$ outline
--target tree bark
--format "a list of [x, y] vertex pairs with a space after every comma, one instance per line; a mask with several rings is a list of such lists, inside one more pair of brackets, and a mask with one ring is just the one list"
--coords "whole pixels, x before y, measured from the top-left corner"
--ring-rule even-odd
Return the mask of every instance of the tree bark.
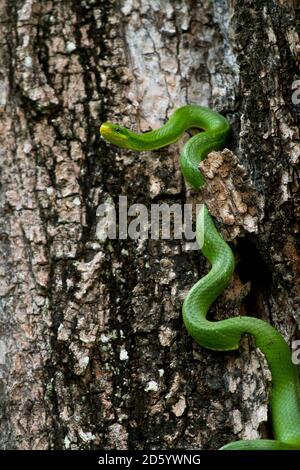
[[250, 337], [244, 339], [238, 352], [214, 353], [198, 346], [188, 335], [182, 323], [181, 308], [184, 297], [193, 284], [209, 269], [199, 251], [189, 251], [182, 240], [142, 240], [121, 239], [101, 241], [97, 235], [97, 206], [111, 200], [118, 208], [118, 196], [126, 195], [130, 204], [201, 202], [201, 194], [186, 189], [177, 161], [182, 142], [159, 152], [140, 154], [107, 146], [99, 137], [99, 124], [107, 118], [141, 132], [161, 125], [175, 108], [190, 102], [215, 108], [228, 118], [233, 128], [232, 151], [216, 155], [227, 166], [238, 204], [231, 204], [232, 192], [226, 192], [230, 218], [222, 217], [219, 179], [228, 190], [228, 178], [211, 173], [214, 160], [210, 157], [203, 167], [208, 180], [203, 198], [223, 228], [239, 260], [233, 282], [211, 310], [212, 319], [244, 313], [269, 321], [291, 342], [299, 336], [299, 183], [297, 166], [299, 157], [299, 105], [292, 102], [292, 83], [299, 78], [299, 11], [293, 1], [225, 1], [91, 0], [74, 1], [2, 0], [0, 4], [1, 29], [0, 96], [1, 118], [1, 337], [0, 344], [1, 422], [1, 449], [215, 449], [232, 440], [272, 436], [267, 411], [270, 376], [263, 357]]

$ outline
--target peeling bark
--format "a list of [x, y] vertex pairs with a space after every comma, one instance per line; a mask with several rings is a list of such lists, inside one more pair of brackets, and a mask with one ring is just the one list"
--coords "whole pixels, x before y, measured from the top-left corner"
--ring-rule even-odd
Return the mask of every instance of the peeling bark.
[[[5, 449], [128, 449], [216, 448], [234, 439], [270, 436], [270, 426], [266, 424], [270, 377], [264, 359], [250, 338], [245, 338], [238, 353], [215, 353], [201, 348], [189, 337], [182, 324], [181, 305], [187, 291], [209, 268], [198, 251], [188, 251], [180, 240], [100, 240], [97, 236], [97, 207], [108, 199], [118, 204], [118, 195], [127, 195], [129, 204], [201, 202], [202, 196], [220, 223], [227, 224], [225, 231], [240, 261], [231, 284], [211, 311], [215, 319], [246, 313], [270, 321], [290, 343], [299, 333], [299, 192], [298, 165], [299, 153], [299, 105], [292, 104], [292, 82], [299, 78], [299, 12], [291, 1], [228, 1], [90, 0], [74, 1], [3, 0], [0, 4], [1, 201], [1, 335], [0, 344], [1, 422], [0, 448]], [[109, 119], [140, 131], [160, 126], [175, 108], [187, 103], [207, 104], [228, 117], [233, 127], [231, 150], [210, 157], [202, 164], [208, 183], [202, 195], [186, 189], [179, 169], [178, 155], [184, 140], [158, 152], [139, 154], [109, 147], [98, 137], [99, 122]]]

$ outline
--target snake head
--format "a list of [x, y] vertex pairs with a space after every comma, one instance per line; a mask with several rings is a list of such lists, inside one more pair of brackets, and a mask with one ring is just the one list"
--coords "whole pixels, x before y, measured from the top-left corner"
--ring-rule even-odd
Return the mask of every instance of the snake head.
[[107, 141], [119, 147], [125, 148], [129, 148], [128, 135], [128, 130], [125, 128], [110, 122], [105, 122], [101, 125], [100, 129], [100, 133], [103, 138]]

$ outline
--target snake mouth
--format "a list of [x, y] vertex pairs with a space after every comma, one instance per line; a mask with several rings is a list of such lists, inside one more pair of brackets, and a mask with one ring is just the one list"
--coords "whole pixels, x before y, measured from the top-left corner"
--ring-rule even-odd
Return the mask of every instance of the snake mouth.
[[100, 127], [100, 133], [102, 137], [108, 140], [109, 140], [109, 135], [111, 135], [111, 126], [107, 123], [103, 123]]

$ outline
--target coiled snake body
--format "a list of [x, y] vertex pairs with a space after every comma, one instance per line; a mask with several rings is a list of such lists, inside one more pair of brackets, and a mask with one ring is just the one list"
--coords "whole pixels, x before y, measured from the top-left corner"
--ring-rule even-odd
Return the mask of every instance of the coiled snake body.
[[[213, 350], [226, 351], [237, 349], [242, 336], [247, 333], [253, 335], [257, 346], [264, 353], [272, 375], [272, 387], [270, 403], [274, 440], [267, 439], [238, 441], [226, 445], [221, 449], [264, 449], [283, 450], [300, 449], [300, 387], [298, 371], [291, 359], [291, 350], [279, 332], [266, 322], [256, 318], [240, 316], [216, 322], [208, 321], [206, 315], [211, 305], [228, 284], [232, 276], [234, 268], [234, 259], [231, 249], [218, 232], [207, 209], [204, 205], [197, 217], [196, 234], [203, 253], [212, 265], [211, 270], [192, 287], [184, 301], [183, 310], [183, 319], [188, 332], [200, 345]], [[207, 108], [194, 105], [187, 105], [176, 110], [162, 128], [141, 134], [135, 133], [123, 127], [107, 122], [101, 125], [100, 132], [104, 139], [120, 147], [141, 151], [159, 149], [177, 140], [188, 128], [197, 128], [205, 130], [188, 139], [180, 156], [180, 165], [185, 181], [198, 190], [205, 182], [198, 168], [200, 162], [210, 151], [223, 149], [227, 142], [231, 126], [223, 116]]]

